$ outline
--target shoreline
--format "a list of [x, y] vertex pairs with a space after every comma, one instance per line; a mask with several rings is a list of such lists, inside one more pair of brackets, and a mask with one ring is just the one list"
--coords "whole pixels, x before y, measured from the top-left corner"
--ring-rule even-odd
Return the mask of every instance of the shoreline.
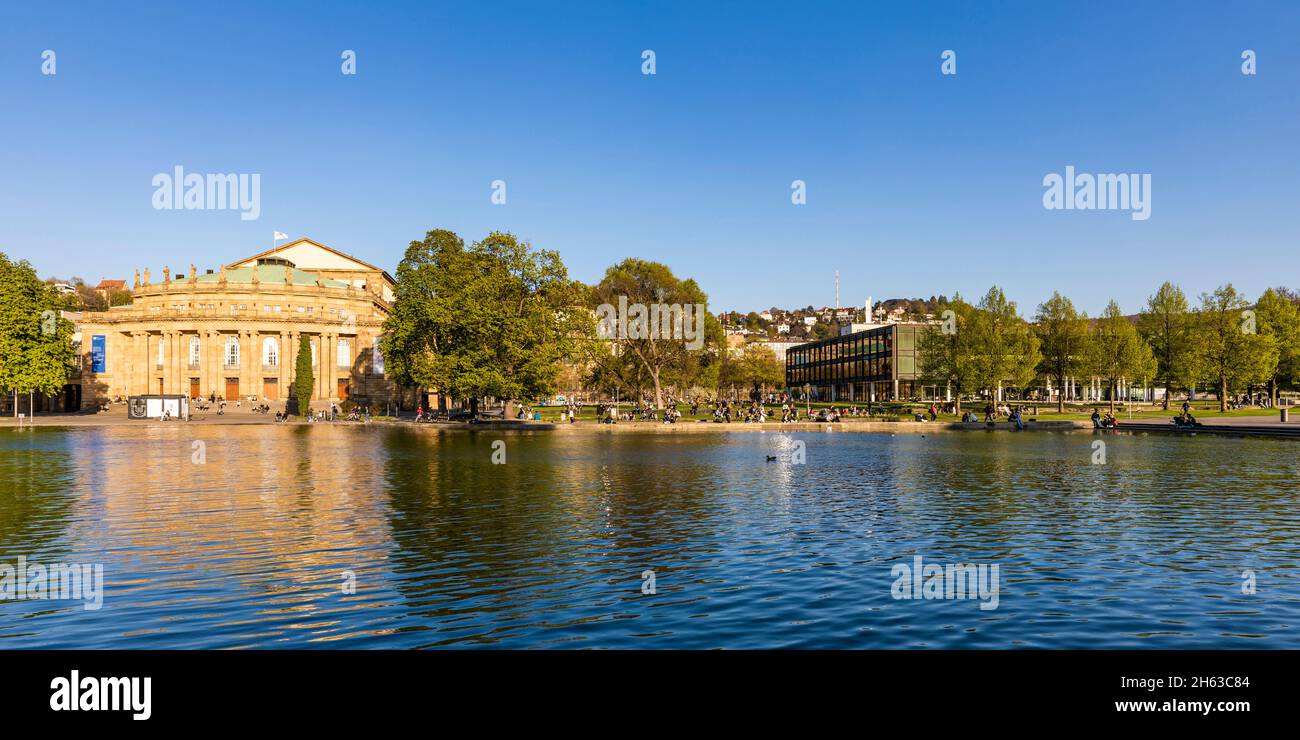
[[[807, 422], [721, 423], [693, 419], [668, 425], [658, 421], [622, 421], [611, 425], [584, 419], [575, 423], [525, 420], [489, 421], [473, 424], [454, 422], [415, 423], [409, 419], [371, 419], [370, 425], [399, 426], [436, 433], [514, 432], [542, 432], [566, 434], [684, 434], [730, 432], [746, 433], [765, 432], [904, 434], [974, 432], [1015, 432], [1014, 426], [1007, 421], [966, 423], [942, 421], [880, 420], [855, 419], [837, 422]], [[218, 426], [280, 425], [299, 426], [311, 424], [362, 426], [367, 424], [353, 421], [309, 422], [297, 419], [287, 422], [276, 422], [273, 417], [242, 411], [218, 416], [211, 414], [198, 415], [188, 422], [129, 419], [124, 413], [44, 415], [19, 421], [11, 417], [0, 418], [0, 428], [21, 429], [38, 427], [61, 428], [137, 427], [142, 429], [173, 425]], [[1239, 417], [1228, 423], [1206, 423], [1193, 429], [1148, 422], [1121, 422], [1117, 429], [1099, 430], [1109, 433], [1238, 436], [1300, 439], [1300, 423], [1282, 423], [1262, 417]], [[1088, 420], [1025, 421], [1023, 432], [1098, 432]]]
[[[809, 422], [719, 423], [701, 420], [681, 421], [670, 425], [657, 421], [623, 421], [608, 425], [585, 419], [574, 423], [526, 420], [488, 421], [473, 424], [454, 422], [415, 423], [411, 420], [373, 419], [370, 424], [405, 426], [436, 432], [517, 431], [542, 431], [568, 433], [661, 433], [752, 432], [820, 432], [907, 433], [974, 431], [1014, 431], [1013, 425], [1005, 421], [995, 422], [993, 426], [983, 422], [974, 423], [914, 421], [855, 420], [835, 422]], [[362, 421], [308, 422], [297, 419], [287, 422], [276, 422], [274, 418], [248, 412], [230, 412], [219, 417], [213, 414], [196, 415], [189, 423], [181, 420], [162, 421], [133, 419], [112, 412], [96, 414], [44, 415], [19, 421], [11, 417], [0, 418], [0, 428], [55, 427], [130, 427], [149, 428], [174, 425], [220, 426], [263, 425], [285, 425], [296, 426], [315, 424], [363, 426]], [[1068, 431], [1091, 428], [1091, 423], [1066, 420], [1026, 421], [1024, 431]]]

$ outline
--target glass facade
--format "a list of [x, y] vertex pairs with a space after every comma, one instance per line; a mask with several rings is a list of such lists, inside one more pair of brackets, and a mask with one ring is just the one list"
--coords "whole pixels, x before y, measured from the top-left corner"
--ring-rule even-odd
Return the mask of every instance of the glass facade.
[[917, 384], [919, 367], [916, 356], [917, 335], [925, 326], [916, 324], [891, 324], [884, 326], [798, 346], [788, 350], [786, 356], [786, 387], [795, 390], [809, 387], [817, 398], [824, 400], [851, 400], [856, 401], [883, 400], [910, 397]]

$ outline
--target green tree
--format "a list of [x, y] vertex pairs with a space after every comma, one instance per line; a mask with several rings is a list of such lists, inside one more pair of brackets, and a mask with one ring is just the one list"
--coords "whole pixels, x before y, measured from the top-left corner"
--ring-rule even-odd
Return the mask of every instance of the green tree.
[[[693, 381], [707, 365], [710, 339], [716, 339], [720, 332], [711, 333], [709, 323], [713, 319], [707, 312], [707, 296], [694, 280], [677, 278], [667, 266], [660, 263], [630, 258], [608, 268], [603, 278], [592, 290], [592, 303], [609, 318], [612, 308], [627, 306], [628, 331], [607, 332], [603, 339], [613, 343], [613, 347], [601, 347], [595, 342], [594, 361], [608, 361], [611, 357], [622, 363], [638, 362], [644, 371], [657, 408], [663, 408], [663, 391], [669, 386], [683, 387]], [[680, 330], [664, 332], [665, 325], [672, 325], [671, 312], [666, 320], [663, 312], [653, 306], [691, 307], [689, 326], [684, 319]], [[656, 328], [652, 331], [638, 331], [635, 313], [645, 317], [644, 328]], [[697, 339], [688, 339], [686, 335], [696, 336], [696, 332], [703, 332]], [[648, 317], [641, 311], [654, 311]]]
[[1034, 379], [1041, 357], [1038, 338], [1025, 321], [1018, 314], [1015, 304], [1007, 300], [1001, 288], [993, 286], [979, 303], [971, 324], [973, 359], [973, 379], [975, 389], [985, 389], [992, 395], [1003, 385], [1019, 388], [1027, 387]]
[[723, 366], [721, 387], [749, 390], [753, 388], [768, 389], [784, 387], [784, 367], [777, 359], [773, 350], [762, 343], [747, 343], [736, 356], [730, 356]]
[[939, 324], [929, 326], [919, 334], [917, 355], [921, 365], [920, 372], [924, 382], [951, 388], [954, 394], [956, 412], [960, 414], [963, 394], [975, 389], [976, 378], [974, 335], [971, 331], [977, 310], [958, 295], [950, 301], [942, 300], [936, 307], [935, 315]]
[[812, 340], [818, 340], [832, 338], [838, 335], [838, 326], [830, 323], [820, 321], [811, 327]]
[[1039, 364], [1038, 372], [1052, 379], [1058, 391], [1058, 411], [1063, 413], [1064, 409], [1066, 379], [1077, 375], [1086, 366], [1087, 334], [1087, 317], [1081, 317], [1070, 300], [1054, 292], [1050, 299], [1038, 306], [1033, 328], [1039, 340], [1042, 358]]
[[30, 264], [25, 261], [14, 262], [0, 252], [0, 387], [19, 395], [36, 392], [51, 396], [59, 393], [67, 381], [69, 372], [79, 361], [72, 347], [73, 324], [58, 314], [64, 299], [49, 285], [41, 281]]
[[1268, 378], [1269, 398], [1275, 406], [1280, 386], [1294, 386], [1300, 379], [1300, 308], [1281, 291], [1270, 288], [1262, 294], [1255, 307], [1258, 332], [1263, 336], [1272, 337], [1277, 347], [1278, 359], [1273, 372]]
[[311, 344], [308, 336], [304, 333], [300, 338], [295, 365], [294, 394], [297, 400], [298, 414], [306, 416], [310, 410], [310, 402], [315, 382], [313, 369]]
[[1103, 314], [1093, 325], [1088, 336], [1088, 366], [1093, 374], [1105, 380], [1109, 389], [1109, 406], [1112, 413], [1120, 382], [1139, 380], [1151, 377], [1156, 372], [1156, 363], [1150, 348], [1139, 336], [1135, 327], [1123, 313], [1117, 303], [1112, 300], [1108, 304]]
[[1194, 382], [1195, 356], [1195, 343], [1191, 334], [1191, 317], [1186, 297], [1179, 287], [1166, 281], [1148, 300], [1145, 308], [1138, 313], [1137, 330], [1139, 335], [1151, 349], [1157, 365], [1152, 380], [1164, 388], [1163, 408], [1168, 409], [1174, 388], [1188, 386]]
[[1230, 283], [1208, 294], [1202, 294], [1200, 307], [1195, 317], [1196, 363], [1200, 377], [1213, 384], [1218, 395], [1221, 411], [1226, 412], [1229, 395], [1252, 383], [1264, 382], [1277, 371], [1279, 352], [1276, 336], [1259, 334], [1257, 318], [1248, 313], [1250, 304]]
[[394, 304], [379, 343], [389, 371], [399, 383], [432, 388], [450, 397], [468, 399], [475, 414], [480, 398], [489, 396], [505, 400], [533, 399], [554, 393], [562, 359], [567, 356], [587, 312], [581, 306], [581, 285], [570, 280], [557, 252], [535, 249], [508, 233], [496, 232], [466, 248], [463, 241], [452, 231], [433, 230], [421, 241], [411, 242], [397, 270]]

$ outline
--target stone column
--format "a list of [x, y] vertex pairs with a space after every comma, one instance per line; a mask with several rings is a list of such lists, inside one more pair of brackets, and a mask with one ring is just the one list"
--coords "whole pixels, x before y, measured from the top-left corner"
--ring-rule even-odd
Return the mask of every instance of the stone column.
[[144, 393], [151, 394], [157, 393], [157, 352], [156, 335], [147, 331], [142, 339], [143, 366], [145, 370]]
[[164, 384], [164, 394], [174, 394], [178, 385], [176, 374], [176, 358], [177, 330], [167, 330], [164, 335], [164, 366], [163, 370]]
[[243, 338], [240, 347], [248, 350], [241, 355], [241, 398], [258, 393], [255, 389], [253, 380], [255, 363], [260, 362], [254, 332], [250, 330], [242, 330]]
[[163, 380], [162, 393], [173, 393], [175, 385], [174, 372], [174, 361], [175, 357], [174, 348], [176, 331], [172, 330], [165, 330], [160, 337], [160, 342], [163, 348], [162, 355], [163, 360], [161, 374]]
[[233, 332], [224, 332], [218, 331], [216, 334], [217, 343], [216, 350], [216, 356], [214, 359], [214, 368], [217, 374], [216, 383], [216, 391], [220, 396], [225, 397], [226, 393], [225, 388], [225, 379], [229, 372], [225, 369], [226, 343]]
[[143, 362], [145, 354], [145, 334], [139, 330], [131, 332], [131, 379], [129, 389], [130, 394], [137, 395], [146, 391], [141, 390], [147, 377], [147, 369]]
[[[166, 360], [168, 355], [167, 344], [167, 332], [163, 331], [153, 336], [154, 344], [151, 354], [152, 372], [151, 393], [165, 393], [167, 388]], [[158, 363], [160, 347], [162, 354], [163, 363]], [[159, 383], [160, 377], [162, 381], [161, 387]]]
[[313, 398], [318, 399], [323, 398], [322, 390], [324, 378], [322, 365], [325, 343], [324, 335], [319, 333], [314, 336], [315, 357], [316, 361], [313, 368], [314, 382], [314, 387]]
[[158, 386], [157, 349], [160, 335], [149, 332], [145, 332], [143, 339], [143, 347], [146, 371], [145, 394], [158, 394]]
[[205, 332], [205, 352], [203, 357], [205, 381], [205, 386], [204, 390], [206, 394], [218, 393], [222, 382], [219, 376], [220, 372], [219, 364], [221, 354], [224, 349], [219, 331], [210, 329]]
[[189, 357], [189, 334], [182, 330], [176, 332], [176, 357], [174, 363], [177, 375], [177, 393], [188, 396], [189, 392], [188, 380], [190, 375], [188, 371]]
[[210, 330], [202, 329], [198, 333], [200, 344], [198, 376], [200, 380], [199, 394], [206, 398], [213, 388], [213, 383], [210, 376], [212, 348], [212, 335]]
[[250, 367], [252, 371], [251, 386], [251, 393], [258, 396], [259, 402], [263, 402], [262, 395], [262, 362], [263, 358], [262, 337], [260, 331], [256, 330], [250, 330], [250, 335], [255, 351]]
[[326, 400], [331, 399], [334, 395], [332, 383], [334, 360], [333, 356], [334, 340], [334, 334], [322, 333], [321, 338], [321, 350], [319, 359], [320, 371], [322, 378], [322, 398]]
[[337, 364], [339, 337], [337, 333], [331, 334], [330, 351], [327, 364], [329, 381], [328, 386], [328, 394], [330, 398], [337, 398], [338, 375]]
[[279, 397], [282, 401], [287, 400], [288, 396], [289, 370], [289, 334], [283, 330], [279, 332], [279, 339], [278, 378]]
[[174, 353], [170, 363], [173, 369], [174, 383], [172, 392], [182, 395], [188, 395], [188, 347], [187, 336], [182, 330], [176, 330], [173, 334]]

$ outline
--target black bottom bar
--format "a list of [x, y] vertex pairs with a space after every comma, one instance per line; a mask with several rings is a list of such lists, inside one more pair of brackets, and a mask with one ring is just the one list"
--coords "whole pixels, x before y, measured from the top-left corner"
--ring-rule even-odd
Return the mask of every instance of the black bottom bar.
[[[890, 715], [916, 727], [956, 723], [985, 728], [1031, 720], [1111, 725], [1230, 722], [1237, 726], [1285, 718], [1295, 700], [1294, 654], [1283, 652], [808, 652], [383, 652], [379, 651], [249, 652], [6, 651], [0, 685], [9, 720], [33, 719], [45, 727], [78, 724], [126, 723], [140, 729], [157, 725], [195, 728], [335, 725], [381, 714], [386, 722], [485, 718], [484, 712], [495, 712], [491, 721], [567, 714], [586, 727], [599, 718], [637, 723], [679, 722], [682, 708], [759, 723], [774, 713], [819, 724], [839, 719], [871, 723]], [[120, 705], [143, 705], [143, 681], [131, 695], [128, 683], [88, 684], [87, 678], [150, 678], [147, 711], [80, 709], [118, 694]], [[53, 703], [79, 708], [54, 711]], [[148, 720], [131, 719], [148, 711]]]

